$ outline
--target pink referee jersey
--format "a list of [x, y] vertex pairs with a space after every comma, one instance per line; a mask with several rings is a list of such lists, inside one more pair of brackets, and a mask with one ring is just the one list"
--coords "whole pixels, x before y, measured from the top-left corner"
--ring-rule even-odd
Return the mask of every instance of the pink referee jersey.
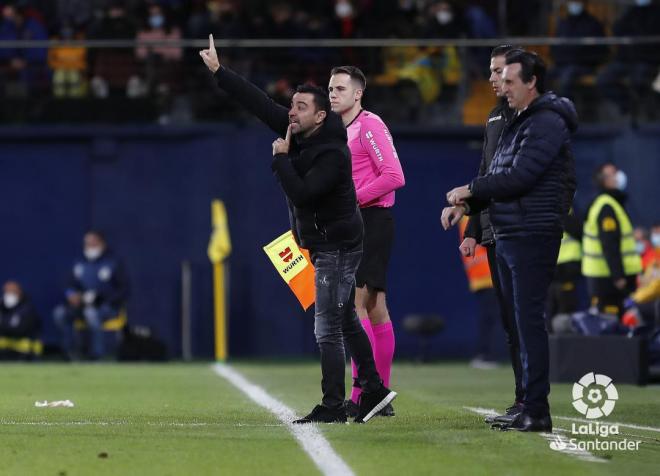
[[392, 207], [395, 201], [395, 190], [403, 186], [405, 181], [401, 165], [389, 131], [387, 127], [378, 115], [363, 110], [347, 128], [348, 140], [348, 146], [352, 155], [352, 174], [357, 194], [358, 203], [361, 208], [376, 206], [381, 207]]

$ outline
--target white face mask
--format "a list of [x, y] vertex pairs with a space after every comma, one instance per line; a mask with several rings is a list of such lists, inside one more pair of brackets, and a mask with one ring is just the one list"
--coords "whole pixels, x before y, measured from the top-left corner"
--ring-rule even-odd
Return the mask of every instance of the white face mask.
[[340, 2], [335, 4], [335, 12], [338, 18], [346, 18], [352, 15], [353, 13], [353, 8], [351, 4], [347, 2]]
[[576, 15], [574, 16], [580, 15], [583, 11], [583, 4], [580, 2], [576, 2], [572, 1], [567, 3], [567, 10], [570, 15]]
[[153, 15], [149, 17], [149, 23], [152, 28], [157, 29], [158, 29], [164, 26], [165, 20], [164, 16], [160, 15]]
[[660, 233], [653, 233], [651, 236], [650, 240], [654, 248], [660, 248]]
[[453, 14], [450, 12], [445, 10], [441, 10], [436, 13], [436, 18], [438, 22], [442, 25], [445, 25], [451, 22], [453, 18]]
[[3, 302], [5, 307], [7, 308], [11, 308], [15, 307], [18, 303], [19, 301], [19, 297], [17, 294], [13, 293], [4, 293], [3, 298]]
[[103, 248], [99, 247], [87, 247], [89, 248], [85, 248], [83, 252], [85, 257], [89, 260], [93, 261], [97, 259], [101, 256], [103, 252]]
[[616, 173], [616, 185], [617, 189], [622, 191], [626, 189], [627, 185], [627, 176], [624, 171], [618, 170]]

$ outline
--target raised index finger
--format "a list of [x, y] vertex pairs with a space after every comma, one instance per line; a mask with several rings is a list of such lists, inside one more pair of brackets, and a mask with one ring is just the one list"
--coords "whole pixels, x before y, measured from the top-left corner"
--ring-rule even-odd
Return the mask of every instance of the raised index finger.
[[291, 125], [290, 123], [287, 129], [285, 140], [288, 143], [290, 143], [291, 135]]
[[214, 43], [214, 39], [212, 34], [209, 34], [209, 49], [214, 50], [215, 48]]

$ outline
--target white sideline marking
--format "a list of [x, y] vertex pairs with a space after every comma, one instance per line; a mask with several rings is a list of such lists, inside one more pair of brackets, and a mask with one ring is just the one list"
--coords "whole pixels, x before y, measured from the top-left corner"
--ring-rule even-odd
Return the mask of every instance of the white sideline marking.
[[[602, 420], [597, 420], [602, 424], [612, 425], [616, 425], [620, 427], [646, 431], [656, 432], [660, 432], [660, 428], [654, 427], [637, 425], [633, 424], [606, 421]], [[585, 423], [592, 423], [593, 420], [584, 419], [580, 418], [574, 418], [559, 416], [555, 417], [553, 416], [552, 418], [560, 420], [573, 421], [577, 421]]]
[[[21, 421], [0, 419], [0, 426], [81, 426], [140, 426], [144, 424], [127, 421], [66, 421], [62, 422], [40, 421]], [[239, 427], [253, 427], [257, 428], [274, 427], [281, 427], [285, 425], [281, 424], [246, 424], [242, 423], [230, 424], [215, 422], [146, 422], [144, 425], [155, 427], [182, 427], [186, 428], [205, 427], [224, 427], [228, 426]]]
[[[600, 458], [585, 450], [575, 449], [567, 449], [568, 441], [569, 440], [557, 433], [557, 429], [551, 433], [537, 433], [542, 437], [550, 444], [554, 442], [563, 443], [565, 447], [564, 449], [556, 449], [555, 451], [571, 456], [584, 461], [599, 463], [606, 463], [609, 461], [602, 458]], [[477, 407], [463, 407], [472, 412], [485, 416], [495, 415], [498, 413], [493, 409], [489, 409]]]
[[239, 373], [225, 364], [215, 364], [213, 368], [214, 372], [227, 380], [260, 406], [274, 414], [290, 431], [321, 472], [323, 475], [354, 476], [353, 472], [334, 450], [315, 424], [294, 425], [292, 421], [297, 418], [295, 412], [283, 403], [272, 397], [262, 388], [250, 382]]

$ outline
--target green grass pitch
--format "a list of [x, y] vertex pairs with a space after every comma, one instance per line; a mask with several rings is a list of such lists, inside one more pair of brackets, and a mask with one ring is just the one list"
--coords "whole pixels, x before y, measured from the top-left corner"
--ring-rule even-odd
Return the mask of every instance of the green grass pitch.
[[[0, 475], [85, 475], [318, 475], [318, 470], [287, 429], [272, 415], [213, 372], [210, 363], [153, 365], [79, 364], [3, 364], [0, 368]], [[592, 452], [606, 463], [585, 462], [550, 449], [547, 441], [538, 435], [492, 431], [479, 416], [464, 407], [504, 408], [512, 401], [510, 369], [478, 370], [459, 363], [423, 365], [397, 364], [393, 372], [393, 386], [400, 394], [394, 405], [396, 418], [375, 418], [366, 425], [328, 425], [319, 427], [334, 449], [357, 475], [594, 475], [613, 474], [648, 475], [657, 474], [660, 461], [660, 432], [647, 429], [620, 428], [623, 434], [612, 438], [642, 440], [639, 451]], [[320, 399], [320, 371], [317, 363], [259, 362], [232, 363], [233, 368], [302, 415]], [[608, 420], [648, 427], [660, 427], [660, 387], [617, 385], [620, 399]], [[571, 385], [553, 385], [551, 397], [552, 415], [579, 418], [571, 403]], [[35, 408], [35, 400], [73, 400], [75, 408]], [[555, 419], [555, 427], [570, 428], [571, 421]]]

